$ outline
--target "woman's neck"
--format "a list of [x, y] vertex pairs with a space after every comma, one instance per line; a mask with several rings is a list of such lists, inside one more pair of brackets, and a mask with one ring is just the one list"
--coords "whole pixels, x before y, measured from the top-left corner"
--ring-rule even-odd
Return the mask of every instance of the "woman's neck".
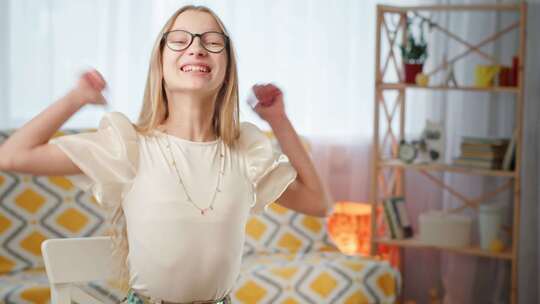
[[218, 138], [214, 132], [212, 122], [215, 104], [215, 96], [211, 96], [203, 97], [191, 94], [173, 93], [168, 95], [169, 105], [169, 117], [162, 123], [161, 128], [166, 129], [168, 134], [188, 140], [200, 142], [205, 141], [212, 141]]

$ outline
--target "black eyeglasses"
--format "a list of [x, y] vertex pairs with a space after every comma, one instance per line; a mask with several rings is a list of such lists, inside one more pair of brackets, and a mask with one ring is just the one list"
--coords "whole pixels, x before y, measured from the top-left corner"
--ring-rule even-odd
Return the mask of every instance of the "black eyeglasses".
[[196, 37], [199, 37], [199, 42], [202, 47], [209, 52], [214, 53], [219, 53], [223, 51], [228, 45], [228, 41], [229, 37], [223, 33], [214, 31], [205, 32], [200, 34], [194, 34], [184, 30], [175, 30], [164, 33], [162, 39], [166, 44], [168, 48], [174, 51], [182, 51], [190, 47]]

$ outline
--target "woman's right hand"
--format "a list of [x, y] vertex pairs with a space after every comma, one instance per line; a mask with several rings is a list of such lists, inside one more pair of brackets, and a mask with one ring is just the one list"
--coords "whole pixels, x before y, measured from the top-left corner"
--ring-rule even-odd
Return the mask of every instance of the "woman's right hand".
[[108, 103], [102, 93], [106, 86], [106, 82], [100, 73], [97, 70], [93, 69], [84, 72], [80, 77], [77, 84], [73, 90], [73, 92], [77, 97], [77, 101], [80, 102], [81, 106], [88, 104], [106, 105]]

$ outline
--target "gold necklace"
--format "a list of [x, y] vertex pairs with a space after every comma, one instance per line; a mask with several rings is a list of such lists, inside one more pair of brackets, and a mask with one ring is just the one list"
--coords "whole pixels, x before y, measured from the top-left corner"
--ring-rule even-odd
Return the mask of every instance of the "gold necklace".
[[[187, 202], [189, 202], [201, 212], [201, 215], [206, 215], [207, 212], [213, 209], [216, 197], [218, 192], [221, 192], [221, 187], [220, 189], [223, 173], [224, 175], [224, 144], [222, 140], [219, 140], [220, 148], [220, 169], [216, 186], [214, 193], [213, 193], [211, 202], [208, 208], [201, 208], [197, 205], [194, 202], [187, 190], [187, 188], [182, 179], [178, 169], [176, 163], [174, 156], [170, 147], [171, 145], [169, 137], [173, 135], [168, 134], [167, 130], [164, 130], [165, 136], [167, 143], [166, 147], [168, 148], [172, 161], [171, 163], [174, 168], [179, 182], [182, 186], [186, 195]], [[158, 140], [158, 145], [163, 156], [167, 160], [167, 164], [169, 162], [162, 149], [161, 145]], [[179, 146], [180, 151], [185, 155], [185, 154], [181, 147]]]

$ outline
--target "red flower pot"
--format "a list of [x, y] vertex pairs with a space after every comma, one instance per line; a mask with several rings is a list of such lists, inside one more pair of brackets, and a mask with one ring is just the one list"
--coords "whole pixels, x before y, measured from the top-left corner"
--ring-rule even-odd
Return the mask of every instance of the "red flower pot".
[[499, 74], [499, 81], [498, 85], [501, 86], [505, 87], [508, 86], [514, 86], [513, 82], [513, 72], [512, 68], [504, 66], [502, 66], [500, 71]]
[[405, 81], [405, 83], [411, 84], [415, 84], [416, 82], [416, 75], [422, 72], [423, 68], [423, 64], [411, 63], [404, 63]]
[[518, 84], [518, 80], [519, 58], [516, 56], [514, 56], [512, 62], [512, 67], [510, 79], [509, 84], [511, 86], [517, 86]]

